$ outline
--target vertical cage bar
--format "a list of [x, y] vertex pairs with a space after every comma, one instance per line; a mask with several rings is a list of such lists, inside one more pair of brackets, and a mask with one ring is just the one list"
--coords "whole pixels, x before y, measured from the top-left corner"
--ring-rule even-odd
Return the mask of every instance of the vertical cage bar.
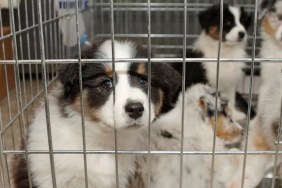
[[[94, 38], [97, 33], [99, 32], [96, 28], [95, 26], [98, 25], [99, 21], [98, 23], [98, 13], [97, 0], [93, 0], [91, 6], [93, 6], [92, 14], [91, 16], [93, 17], [93, 21], [91, 25], [91, 28], [90, 39]], [[94, 24], [97, 23], [96, 25]]]
[[[12, 118], [11, 107], [11, 101], [9, 88], [8, 75], [7, 69], [7, 65], [8, 64], [4, 63], [4, 76], [6, 88], [6, 92], [8, 107], [9, 116], [9, 120], [10, 122]], [[2, 48], [3, 60], [6, 60], [6, 53], [4, 41], [5, 40], [1, 41], [2, 45]], [[3, 28], [2, 15], [2, 10], [0, 6], [0, 27]], [[15, 135], [11, 134], [13, 147], [15, 150], [14, 136]], [[1, 36], [4, 36], [3, 29], [1, 29]]]
[[[26, 106], [27, 102], [27, 96], [26, 87], [25, 72], [24, 65], [21, 65], [22, 71], [22, 75], [23, 91], [24, 103]], [[19, 31], [22, 30], [21, 20], [20, 11], [21, 13], [19, 6], [19, 0], [13, 0], [16, 1], [17, 5], [17, 9], [18, 25], [19, 28], [18, 29]], [[20, 33], [18, 37], [19, 37], [20, 53], [20, 59], [24, 59], [23, 44], [23, 42], [22, 37], [23, 33]], [[27, 114], [25, 111], [24, 115], [25, 113], [26, 123], [27, 121]], [[19, 52], [18, 54], [18, 59], [19, 57]], [[20, 87], [19, 89], [21, 90], [22, 88]]]
[[[4, 173], [7, 169], [8, 168], [2, 165], [4, 164], [2, 158], [3, 156], [4, 158], [3, 150], [4, 152], [4, 148], [3, 146], [5, 145], [4, 140], [3, 134], [4, 135], [2, 132], [3, 128], [2, 115], [2, 111], [0, 106], [0, 133], [1, 131], [0, 136], [0, 162], [1, 166], [0, 164], [1, 178], [2, 185], [4, 188], [7, 181], [7, 177], [4, 176], [8, 173]], [[0, 9], [0, 16], [1, 14], [1, 7]], [[0, 20], [1, 22], [1, 17]]]
[[[2, 182], [4, 186], [5, 187], [9, 188], [9, 181], [8, 172], [8, 168], [5, 161], [5, 155], [3, 151], [4, 149], [4, 135], [2, 131], [3, 128], [2, 123], [2, 112], [0, 107], [0, 127], [1, 131], [0, 138], [0, 151], [1, 167], [1, 171], [3, 182]], [[0, 12], [1, 14], [1, 10]]]
[[252, 51], [252, 55], [251, 60], [252, 58], [251, 67], [251, 72], [249, 88], [249, 94], [247, 118], [245, 141], [244, 150], [243, 164], [242, 175], [241, 188], [244, 188], [245, 173], [246, 167], [247, 156], [248, 146], [249, 128], [250, 121], [251, 105], [253, 94], [253, 86], [254, 68], [256, 51], [256, 47], [257, 29], [258, 4], [258, 0], [255, 1], [254, 21], [253, 32]]
[[279, 149], [281, 137], [282, 125], [281, 126], [282, 122], [282, 101], [281, 99], [280, 108], [280, 115], [279, 126], [277, 132], [277, 141], [275, 154], [274, 165], [273, 172], [273, 176], [271, 186], [271, 188], [275, 188], [275, 182], [277, 173], [277, 169], [278, 163], [277, 165], [278, 155]]
[[[30, 86], [30, 90], [31, 94], [30, 92], [31, 97], [30, 98], [32, 99], [34, 95], [33, 90], [32, 78], [32, 74], [31, 63], [28, 64], [29, 70], [29, 76]], [[28, 32], [26, 33], [27, 41], [27, 47], [28, 55], [28, 59], [31, 59], [30, 44], [30, 32]], [[27, 4], [27, 0], [25, 0], [24, 5], [25, 8], [24, 11], [25, 9], [26, 27], [29, 27], [28, 13]], [[28, 123], [28, 118], [27, 121]], [[28, 114], [28, 111], [27, 112]]]
[[[37, 44], [37, 40], [36, 29], [33, 30], [34, 50], [34, 59], [37, 59], [38, 57]], [[40, 90], [39, 85], [39, 79], [38, 66], [40, 65], [36, 64], [35, 67], [36, 76], [36, 80], [37, 94], [38, 94]], [[32, 11], [32, 23], [34, 24], [32, 24], [34, 27], [35, 23], [35, 5], [34, 0], [32, 0], [32, 5], [31, 3]]]
[[[44, 42], [45, 48], [44, 46], [45, 52], [45, 58], [49, 59], [50, 58], [49, 53], [49, 45], [50, 41], [48, 29], [48, 24], [46, 25], [41, 26], [43, 27], [44, 33], [43, 35], [46, 40]], [[46, 21], [48, 20], [47, 17], [47, 1], [48, 1], [49, 4], [49, 0], [45, 0], [44, 0], [42, 6], [43, 4], [42, 20], [42, 21]], [[50, 64], [46, 64], [47, 81], [47, 85], [50, 80], [49, 71], [50, 73]]]
[[88, 188], [88, 181], [87, 166], [87, 162], [86, 147], [85, 128], [84, 114], [84, 110], [83, 103], [84, 105], [83, 93], [83, 89], [82, 72], [81, 53], [80, 36], [79, 31], [80, 33], [80, 27], [78, 21], [78, 10], [79, 2], [80, 1], [76, 0], [75, 14], [76, 22], [76, 26], [77, 42], [78, 48], [77, 46], [78, 52], [78, 59], [79, 77], [80, 96], [81, 120], [82, 126], [82, 132], [83, 150], [84, 167], [85, 183], [85, 187]]
[[[53, 29], [54, 21], [52, 21], [49, 26], [50, 40], [49, 38], [50, 42], [50, 54], [49, 58], [53, 59], [55, 58], [54, 55], [54, 49], [56, 52], [56, 49], [57, 45], [54, 45], [53, 40], [54, 42], [54, 34]], [[53, 1], [51, 0], [49, 0], [49, 10], [48, 15], [49, 13], [49, 19], [53, 19], [52, 12], [52, 11], [54, 8]], [[54, 78], [54, 65], [53, 63], [50, 65], [48, 66], [51, 66], [51, 80], [55, 79]], [[53, 7], [51, 6], [53, 5]]]
[[181, 142], [180, 166], [180, 182], [179, 187], [182, 188], [183, 186], [183, 159], [184, 141], [184, 131], [185, 109], [185, 94], [186, 68], [186, 52], [187, 34], [187, 0], [184, 0], [184, 12], [183, 35], [183, 52], [182, 73], [182, 105], [181, 124]]
[[[53, 30], [54, 34], [54, 36], [55, 46], [54, 44], [55, 49], [54, 58], [58, 59], [62, 58], [60, 56], [60, 46], [61, 42], [59, 36], [58, 37], [59, 33], [57, 26], [57, 23], [59, 22], [55, 21], [57, 22], [54, 22]], [[53, 10], [54, 19], [55, 18], [56, 12], [55, 7]], [[55, 64], [55, 74], [56, 76], [56, 71], [58, 64]]]
[[39, 0], [37, 2], [38, 15], [39, 33], [39, 40], [41, 55], [41, 61], [43, 78], [43, 82], [44, 86], [43, 85], [44, 97], [45, 106], [46, 118], [46, 122], [48, 137], [48, 142], [50, 159], [51, 173], [52, 178], [52, 182], [53, 188], [55, 188], [57, 187], [56, 183], [55, 166], [53, 150], [52, 135], [50, 117], [49, 105], [48, 94], [48, 87], [47, 82], [46, 67], [45, 58], [44, 39], [43, 33], [42, 14], [41, 1]]
[[[26, 87], [25, 70], [25, 65], [21, 65], [22, 69], [22, 77], [23, 89], [24, 103], [26, 106], [27, 102], [27, 92]], [[21, 11], [19, 5], [19, 0], [16, 0], [17, 6], [18, 25], [19, 29], [18, 29], [19, 31], [22, 30], [21, 19], [21, 15], [20, 17]], [[19, 38], [20, 42], [19, 40], [20, 45], [21, 59], [24, 59], [23, 44], [23, 39], [22, 41], [23, 36], [22, 38], [23, 33], [21, 33], [20, 35], [19, 33]], [[28, 114], [26, 110], [25, 112], [25, 121], [27, 124], [28, 120]], [[12, 130], [13, 132], [13, 127]], [[22, 89], [21, 87], [20, 89]]]
[[[57, 25], [58, 21], [54, 21], [56, 22], [53, 22], [53, 31], [52, 31], [54, 34], [54, 40], [55, 44], [52, 46], [55, 48], [54, 57], [55, 59], [59, 59], [60, 57], [59, 58], [60, 50], [60, 42], [61, 44], [59, 37], [58, 39], [58, 34]], [[53, 0], [52, 0], [53, 4], [53, 17], [51, 18], [55, 18], [56, 16], [56, 11], [55, 6], [56, 8], [55, 3], [57, 3]], [[58, 68], [58, 64], [56, 64], [54, 65], [55, 69], [54, 72], [54, 76], [56, 76], [56, 71]]]
[[219, 34], [218, 51], [217, 55], [216, 80], [216, 90], [215, 107], [216, 111], [215, 112], [215, 124], [213, 138], [212, 156], [211, 173], [211, 179], [210, 188], [213, 188], [214, 176], [213, 172], [214, 172], [215, 155], [216, 139], [216, 134], [218, 123], [218, 100], [219, 94], [218, 90], [219, 74], [220, 63], [221, 49], [222, 38], [223, 26], [223, 0], [220, 0], [220, 30]]
[[[113, 84], [113, 107], [115, 104], [115, 98], [116, 94], [115, 89], [116, 82], [115, 71], [115, 47], [114, 42], [115, 38], [114, 21], [114, 4], [113, 0], [110, 1], [110, 5], [111, 27], [111, 37], [112, 55], [112, 60]], [[119, 188], [119, 184], [118, 165], [118, 152], [117, 154], [118, 149], [118, 145], [117, 130], [116, 126], [114, 121], [113, 120], [114, 124], [114, 128], [115, 144], [115, 162], [116, 180], [116, 188]], [[115, 117], [115, 114], [114, 115]]]
[[151, 41], [151, 1], [149, 0], [147, 0], [147, 25], [148, 49], [148, 98], [149, 108], [148, 127], [148, 166], [148, 180], [147, 178], [148, 184], [148, 188], [152, 187], [151, 186], [151, 147], [151, 104], [150, 106], [151, 102], [151, 50], [152, 46]]
[[[66, 46], [65, 51], [65, 58], [68, 57], [70, 57], [70, 51], [71, 49], [69, 41], [70, 37], [70, 32], [64, 33], [63, 32], [63, 28], [62, 30], [62, 35], [65, 35], [66, 33], [67, 37], [67, 41], [65, 41]], [[71, 0], [68, 0], [68, 3], [66, 7], [64, 7], [65, 10], [65, 8], [67, 9], [67, 13], [70, 13], [71, 11], [70, 12], [71, 8]], [[67, 21], [71, 19], [72, 19], [73, 15], [68, 16], [70, 17], [63, 18]], [[70, 29], [69, 25], [68, 28]], [[70, 21], [69, 24], [71, 23]]]
[[[14, 11], [12, 7], [13, 7], [13, 0], [10, 0], [9, 2], [9, 6], [10, 12], [9, 10], [10, 16], [9, 14], [10, 18], [12, 31], [13, 38], [12, 36], [12, 43], [13, 43], [12, 47], [13, 53], [13, 57], [16, 62], [14, 70], [15, 70], [15, 76], [16, 92], [18, 111], [20, 113], [19, 118], [20, 130], [22, 139], [26, 142], [26, 127], [24, 122], [23, 113], [24, 113], [23, 108], [22, 93], [21, 88], [20, 75], [20, 71], [18, 55], [17, 48], [17, 41], [15, 31], [16, 33], [15, 24]], [[31, 177], [29, 169], [27, 169], [29, 185], [30, 188], [32, 187], [31, 181]], [[27, 168], [29, 164], [28, 161], [28, 154], [26, 148], [25, 149], [25, 157], [27, 161]], [[6, 163], [6, 167], [7, 165], [7, 161], [5, 161]], [[22, 131], [22, 127], [23, 125], [23, 129]]]
[[[17, 107], [17, 112], [21, 114], [21, 116], [23, 112], [21, 107], [23, 102], [22, 101], [22, 93], [18, 93], [21, 92], [21, 89], [20, 74], [16, 74], [20, 71], [20, 66], [18, 63], [18, 66], [14, 66], [15, 80], [16, 99]], [[12, 36], [13, 34], [12, 43], [12, 48], [13, 56], [14, 60], [18, 60], [17, 45], [16, 40], [15, 29], [14, 12], [12, 16], [10, 13], [9, 18], [10, 16], [10, 22], [12, 22]], [[23, 117], [20, 116], [19, 120], [18, 118], [19, 123], [21, 138], [24, 138], [24, 133], [23, 135], [22, 127], [24, 126], [24, 122]], [[14, 10], [12, 8], [8, 8], [10, 9], [9, 13], [10, 12]], [[15, 39], [15, 43], [14, 41]], [[16, 55], [15, 53], [16, 51]], [[10, 4], [9, 5], [10, 7]]]

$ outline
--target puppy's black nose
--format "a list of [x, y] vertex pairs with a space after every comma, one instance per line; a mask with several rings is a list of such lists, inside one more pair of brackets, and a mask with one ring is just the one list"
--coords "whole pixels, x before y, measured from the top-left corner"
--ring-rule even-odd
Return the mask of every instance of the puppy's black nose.
[[238, 33], [238, 35], [239, 39], [243, 39], [245, 36], [245, 32], [241, 31]]
[[127, 114], [128, 114], [130, 118], [136, 119], [142, 116], [143, 115], [144, 109], [143, 105], [139, 102], [132, 102], [134, 103], [129, 103], [125, 106], [125, 110]]

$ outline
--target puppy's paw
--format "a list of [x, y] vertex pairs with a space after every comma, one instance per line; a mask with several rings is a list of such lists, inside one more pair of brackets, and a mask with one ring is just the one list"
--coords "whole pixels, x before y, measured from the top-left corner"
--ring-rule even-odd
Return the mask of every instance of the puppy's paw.
[[233, 115], [232, 113], [233, 118], [237, 121], [241, 121], [245, 119], [246, 119], [246, 115], [242, 112], [239, 111], [235, 109], [233, 111]]

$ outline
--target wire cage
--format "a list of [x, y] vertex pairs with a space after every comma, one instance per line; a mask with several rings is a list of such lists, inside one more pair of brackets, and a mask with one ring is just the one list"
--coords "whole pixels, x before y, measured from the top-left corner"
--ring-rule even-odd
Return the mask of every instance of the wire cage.
[[[78, 63], [78, 59], [72, 59], [72, 54], [77, 53], [89, 41], [99, 39], [109, 39], [113, 38], [128, 39], [138, 42], [151, 49], [159, 60], [170, 62], [175, 60], [184, 61], [178, 55], [183, 48], [184, 40], [188, 49], [200, 33], [200, 28], [197, 17], [199, 12], [213, 4], [223, 2], [218, 0], [138, 0], [134, 1], [126, 0], [39, 0], [2, 0], [7, 6], [0, 7], [0, 88], [4, 94], [0, 98], [0, 122], [1, 132], [0, 136], [1, 176], [1, 185], [6, 188], [11, 187], [11, 178], [9, 173], [11, 169], [10, 160], [14, 155], [23, 155], [28, 156], [30, 152], [22, 148], [21, 141], [26, 139], [27, 128], [32, 120], [33, 114], [41, 100], [47, 102], [47, 95], [51, 90], [57, 78], [57, 67], [63, 63]], [[257, 56], [261, 39], [259, 31], [253, 27], [250, 27], [247, 47], [249, 54]], [[247, 58], [246, 61], [250, 66], [240, 85], [237, 89], [249, 100], [251, 63], [256, 59]], [[255, 17], [258, 2], [254, 0], [225, 0], [224, 3], [228, 3], [242, 6]], [[259, 82], [259, 75], [255, 74], [252, 78], [252, 103], [255, 108]], [[271, 179], [265, 178], [260, 187], [270, 187]], [[257, 63], [252, 69], [259, 70]], [[52, 156], [53, 151], [46, 152]], [[259, 27], [255, 21], [255, 27]]]

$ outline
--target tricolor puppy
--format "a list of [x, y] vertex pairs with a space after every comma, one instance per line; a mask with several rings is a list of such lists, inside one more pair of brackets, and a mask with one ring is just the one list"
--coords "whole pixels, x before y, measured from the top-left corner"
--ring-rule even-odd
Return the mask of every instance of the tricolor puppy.
[[[277, 141], [278, 129], [280, 120], [282, 93], [282, 76], [281, 72], [282, 68], [282, 62], [270, 62], [261, 62], [261, 84], [259, 92], [259, 97], [257, 111], [257, 115], [251, 123], [251, 127], [249, 139], [249, 149], [255, 151], [276, 151], [276, 147], [275, 142]], [[260, 1], [261, 31], [262, 37], [263, 38], [260, 55], [263, 58], [282, 58], [282, 1], [268, 0]], [[268, 155], [261, 155], [253, 156], [248, 156], [248, 159], [246, 164], [245, 183], [245, 187], [252, 188], [257, 186], [267, 172], [271, 170], [274, 164], [274, 156]], [[242, 179], [239, 171], [234, 177], [230, 187], [235, 188], [242, 187], [237, 183]], [[282, 157], [278, 155], [277, 162], [277, 166], [282, 164]], [[281, 151], [282, 147], [277, 148]]]
[[[247, 38], [247, 30], [250, 24], [251, 18], [244, 10], [242, 7], [237, 7], [224, 4], [223, 7], [223, 24], [222, 43], [220, 55], [221, 58], [243, 58], [248, 56], [245, 50]], [[218, 49], [220, 26], [220, 5], [214, 5], [199, 14], [199, 23], [203, 30], [195, 42], [192, 50], [188, 50], [186, 54], [186, 58], [217, 58], [218, 53]], [[244, 66], [244, 62], [221, 62], [219, 69], [219, 90], [223, 97], [227, 98], [230, 102], [231, 107], [234, 109], [235, 106], [236, 88], [239, 79], [243, 77], [243, 73], [242, 69]], [[186, 72], [186, 85], [190, 86], [195, 83], [209, 83], [212, 87], [216, 86], [217, 67], [215, 62], [205, 62], [201, 63], [195, 62], [193, 63], [187, 63]], [[236, 120], [242, 120], [245, 116], [243, 113], [233, 109], [234, 116]], [[175, 66], [180, 66], [176, 64]]]
[[[81, 94], [79, 86], [79, 70], [77, 64], [67, 64], [61, 70], [59, 76], [60, 85], [48, 96], [49, 102], [53, 150], [83, 150], [81, 107], [80, 95], [82, 94], [83, 100], [86, 150], [115, 150], [115, 138], [114, 127], [117, 127], [117, 150], [134, 150], [138, 149], [137, 139], [141, 130], [149, 124], [149, 106], [151, 106], [150, 122], [163, 113], [171, 109], [179, 89], [180, 77], [178, 73], [168, 65], [160, 63], [153, 63], [151, 67], [151, 99], [149, 104], [148, 91], [148, 78], [147, 63], [131, 63], [127, 62], [115, 63], [115, 72], [113, 71], [111, 62], [97, 63], [94, 59], [111, 59], [113, 54], [110, 40], [94, 45], [82, 52], [82, 58], [93, 59], [93, 63], [86, 63], [82, 65], [82, 79], [83, 89]], [[84, 159], [82, 154], [54, 154], [54, 162], [57, 188], [80, 188], [85, 187], [84, 166]], [[106, 188], [116, 187], [115, 154], [87, 154], [88, 187], [93, 188], [101, 187]], [[52, 188], [52, 181], [49, 154], [30, 154], [28, 159], [33, 187], [44, 188]], [[43, 104], [37, 111], [34, 119], [28, 130], [28, 138], [26, 144], [27, 150], [48, 150], [48, 144], [45, 109]], [[146, 49], [129, 41], [114, 41], [115, 58], [148, 58]], [[128, 180], [134, 171], [134, 155], [118, 155], [118, 168], [119, 188], [127, 187]], [[21, 188], [28, 187], [28, 181], [25, 168], [20, 168], [27, 163], [23, 158], [18, 158], [14, 179], [16, 187]], [[115, 101], [113, 101], [113, 87], [115, 91]], [[113, 77], [115, 77], [116, 83], [114, 88]]]
[[[231, 144], [240, 141], [242, 134], [242, 127], [233, 120], [230, 109], [226, 100], [218, 98], [217, 110], [215, 100], [215, 90], [207, 85], [197, 84], [189, 88], [185, 93], [184, 130], [183, 135], [184, 151], [199, 152], [211, 152], [213, 147], [213, 142], [215, 122], [214, 116], [217, 111], [218, 115], [218, 121], [216, 133], [216, 151], [227, 151], [226, 144]], [[151, 137], [152, 141], [152, 150], [171, 151], [180, 151], [181, 146], [182, 116], [182, 95], [180, 95], [177, 103], [174, 109], [169, 112], [155, 121], [152, 125]], [[169, 188], [179, 186], [179, 181], [180, 177], [179, 173], [180, 157], [176, 155], [165, 154], [167, 155], [153, 155], [151, 158], [151, 187], [158, 188]], [[184, 155], [183, 162], [183, 187], [196, 188], [202, 187], [205, 188], [210, 186], [211, 168], [211, 155]], [[214, 187], [219, 188], [225, 188], [228, 181], [232, 176], [238, 164], [237, 156], [226, 156], [220, 155], [215, 157], [214, 180]], [[138, 157], [138, 170], [136, 178], [138, 183], [144, 182], [145, 188], [148, 177], [147, 170], [146, 157]], [[146, 181], [140, 181], [141, 178]]]

